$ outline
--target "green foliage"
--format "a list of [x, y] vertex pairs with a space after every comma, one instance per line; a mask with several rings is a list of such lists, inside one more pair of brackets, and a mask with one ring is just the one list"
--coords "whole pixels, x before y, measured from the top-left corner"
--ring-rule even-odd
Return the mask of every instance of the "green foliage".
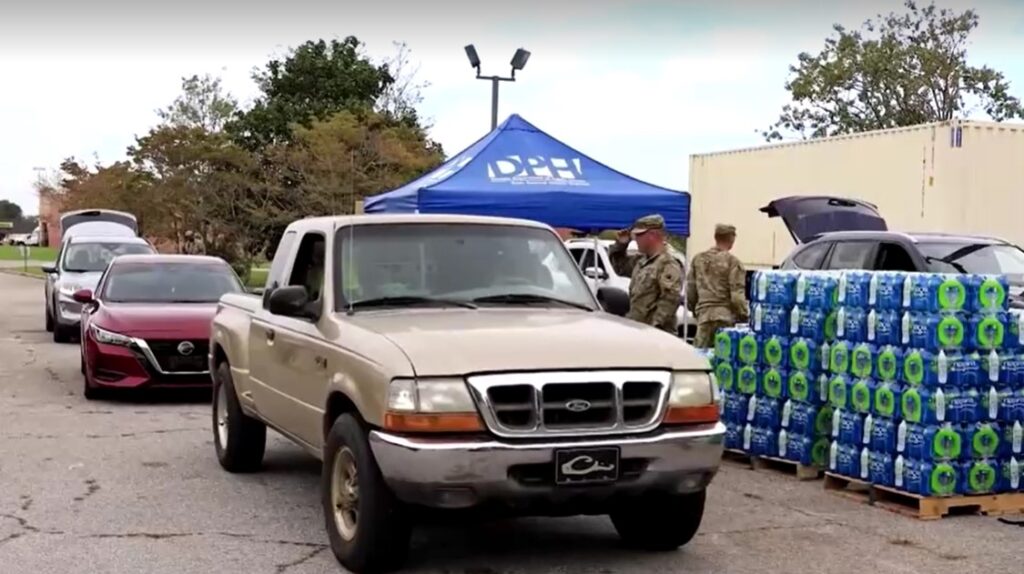
[[195, 75], [182, 79], [182, 93], [166, 109], [156, 111], [165, 124], [176, 127], [199, 128], [212, 132], [219, 132], [238, 111], [238, 102], [223, 90], [220, 79], [207, 75], [202, 76]]
[[220, 80], [209, 76], [183, 78], [181, 95], [159, 114], [162, 121], [128, 148], [129, 161], [91, 167], [71, 158], [62, 164], [63, 180], [40, 191], [56, 194], [65, 208], [104, 207], [129, 211], [137, 215], [144, 232], [165, 246], [180, 248], [186, 230], [198, 232], [208, 253], [226, 258], [243, 278], [249, 277], [253, 263], [269, 255], [287, 224], [304, 217], [352, 212], [356, 200], [400, 186], [444, 161], [440, 146], [429, 140], [415, 110], [422, 84], [416, 83], [405, 46], [399, 43], [396, 57], [377, 65], [361, 54], [361, 43], [351, 36], [343, 41], [310, 41], [290, 51], [288, 58], [271, 60], [255, 77], [262, 93], [250, 110], [239, 111], [235, 98], [223, 91]]
[[362, 52], [362, 45], [356, 37], [349, 36], [343, 40], [309, 41], [293, 49], [286, 58], [272, 60], [253, 76], [262, 94], [248, 111], [242, 112], [229, 128], [241, 144], [251, 150], [259, 150], [271, 144], [289, 141], [294, 123], [308, 128], [313, 120], [327, 118], [338, 111], [372, 107], [394, 80], [386, 65], [375, 65]]
[[1021, 101], [1010, 94], [1010, 86], [1003, 74], [986, 66], [977, 67], [967, 64], [967, 47], [970, 34], [979, 24], [978, 14], [972, 9], [957, 13], [931, 4], [922, 8], [912, 0], [906, 0], [904, 14], [891, 13], [866, 22], [860, 31], [849, 30], [838, 24], [834, 26], [835, 35], [826, 39], [824, 49], [817, 54], [800, 53], [797, 64], [790, 68], [792, 76], [785, 86], [793, 101], [785, 106], [777, 122], [761, 134], [769, 141], [783, 139], [785, 134], [814, 138], [947, 120], [981, 111], [997, 122], [1024, 116]]
[[5, 199], [0, 201], [0, 221], [19, 222], [23, 216], [22, 208], [17, 204], [11, 201]]

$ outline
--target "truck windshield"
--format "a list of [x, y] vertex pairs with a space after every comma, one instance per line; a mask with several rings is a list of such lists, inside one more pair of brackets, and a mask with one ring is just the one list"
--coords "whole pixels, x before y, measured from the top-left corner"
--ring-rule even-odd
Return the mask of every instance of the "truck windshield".
[[341, 265], [336, 267], [337, 308], [344, 311], [349, 305], [364, 306], [376, 301], [395, 306], [420, 301], [473, 302], [480, 306], [539, 305], [597, 308], [587, 285], [558, 237], [547, 230], [528, 227], [476, 224], [403, 224], [364, 225], [338, 230], [336, 253], [340, 254]]
[[101, 297], [104, 301], [116, 303], [216, 303], [223, 294], [243, 292], [243, 287], [232, 269], [227, 264], [162, 262], [158, 263], [119, 263], [112, 266], [107, 276]]
[[945, 273], [1000, 274], [1006, 274], [1015, 279], [1024, 277], [1024, 251], [1014, 245], [1001, 244], [943, 243], [921, 242], [918, 246], [931, 271]]

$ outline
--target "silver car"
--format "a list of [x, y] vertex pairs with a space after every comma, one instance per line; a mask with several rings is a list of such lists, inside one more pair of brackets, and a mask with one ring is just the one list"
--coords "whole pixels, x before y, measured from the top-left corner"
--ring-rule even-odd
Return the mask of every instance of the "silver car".
[[54, 342], [69, 342], [78, 331], [81, 315], [81, 304], [73, 300], [74, 293], [82, 289], [94, 290], [107, 266], [116, 256], [131, 254], [151, 254], [156, 252], [152, 245], [144, 239], [136, 236], [90, 235], [73, 235], [63, 240], [56, 263], [42, 268], [47, 277], [45, 291], [45, 315], [46, 330], [52, 332]]

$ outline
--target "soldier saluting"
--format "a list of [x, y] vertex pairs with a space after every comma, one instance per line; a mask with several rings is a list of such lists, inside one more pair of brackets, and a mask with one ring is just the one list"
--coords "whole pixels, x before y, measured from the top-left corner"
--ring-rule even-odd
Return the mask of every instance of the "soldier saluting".
[[[661, 215], [653, 214], [638, 219], [631, 228], [619, 232], [616, 243], [609, 248], [609, 258], [617, 274], [631, 277], [629, 289], [630, 307], [627, 318], [659, 328], [675, 335], [677, 331], [676, 315], [680, 302], [680, 297], [683, 286], [683, 270], [681, 264], [668, 251], [665, 239], [665, 221]], [[636, 240], [639, 255], [627, 255], [627, 249], [631, 237]]]
[[741, 262], [731, 251], [736, 239], [736, 229], [733, 225], [717, 224], [714, 232], [715, 246], [695, 256], [692, 262], [686, 288], [687, 306], [695, 315], [697, 322], [697, 331], [693, 345], [699, 348], [713, 347], [715, 335], [718, 330], [748, 319], [749, 310], [745, 292], [745, 271]]

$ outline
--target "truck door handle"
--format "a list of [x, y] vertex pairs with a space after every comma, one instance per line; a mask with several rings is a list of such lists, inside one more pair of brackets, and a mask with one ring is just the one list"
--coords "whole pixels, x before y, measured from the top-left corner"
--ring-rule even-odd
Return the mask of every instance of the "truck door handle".
[[268, 328], [267, 330], [266, 328], [266, 337], [268, 344], [272, 344], [275, 338], [275, 331], [272, 329]]

